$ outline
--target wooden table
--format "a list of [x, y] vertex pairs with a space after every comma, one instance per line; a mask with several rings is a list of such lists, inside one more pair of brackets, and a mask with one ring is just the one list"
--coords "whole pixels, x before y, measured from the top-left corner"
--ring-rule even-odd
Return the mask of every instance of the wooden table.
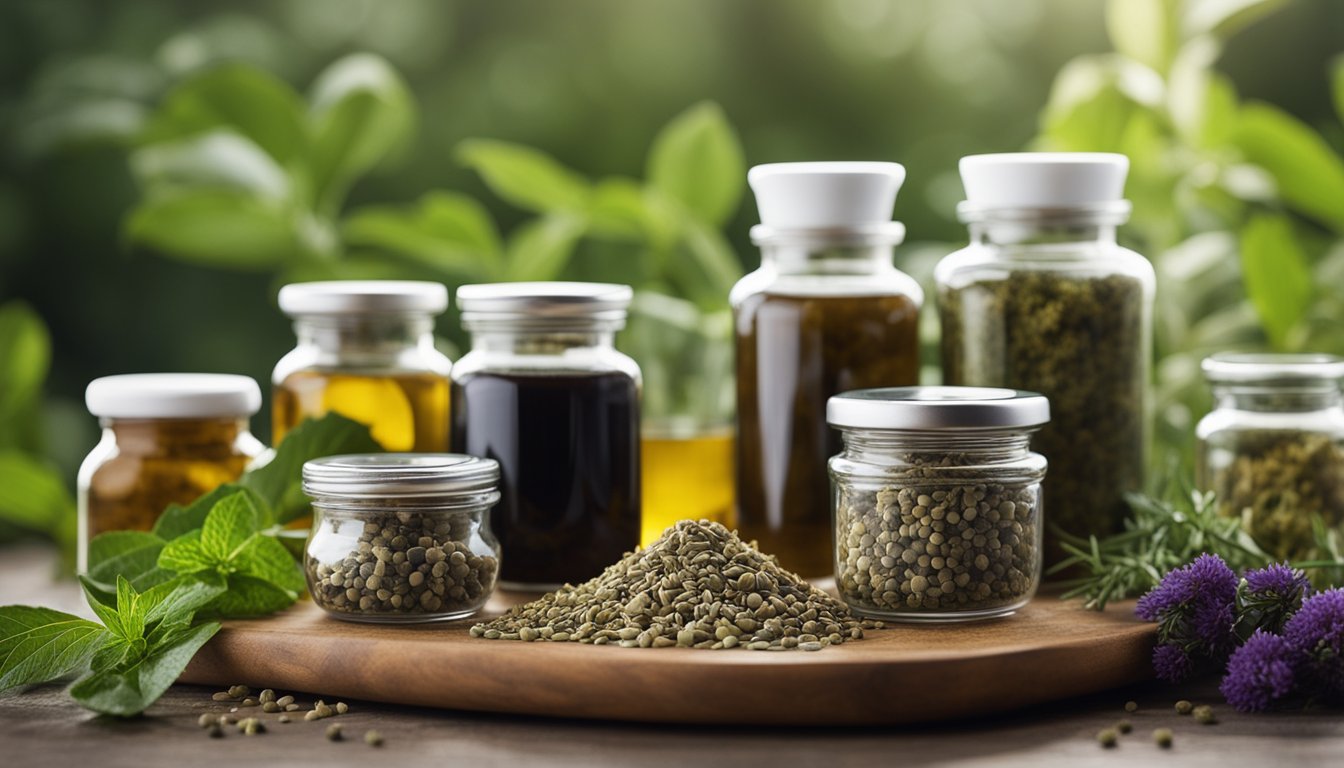
[[[1344, 766], [1344, 714], [1337, 710], [1250, 716], [1237, 714], [1221, 702], [1213, 680], [1176, 688], [1153, 684], [1027, 710], [1010, 716], [937, 727], [824, 729], [661, 727], [479, 715], [352, 702], [350, 714], [316, 724], [299, 720], [254, 737], [233, 733], [221, 740], [209, 739], [195, 722], [200, 713], [220, 711], [210, 689], [176, 685], [143, 718], [122, 722], [95, 717], [70, 702], [58, 685], [0, 698], [0, 766], [72, 766], [76, 768], [238, 765], [280, 766], [389, 765], [549, 766], [818, 765], [834, 766], [1001, 765], [1063, 766], [1116, 765], [1228, 766]], [[0, 549], [0, 603], [26, 602], [71, 610], [82, 603], [74, 584], [53, 582], [54, 559], [45, 549]], [[1178, 697], [1214, 704], [1221, 723], [1204, 727], [1171, 711]], [[1095, 741], [1096, 732], [1127, 716], [1135, 728], [1114, 750], [1102, 750]], [[1152, 745], [1151, 731], [1159, 726], [1174, 729], [1177, 741], [1169, 753]], [[349, 740], [329, 743], [322, 733], [330, 722], [341, 722]], [[371, 727], [384, 735], [385, 745], [376, 751], [361, 742], [362, 733]], [[1126, 716], [1121, 707], [1130, 698], [1141, 704], [1138, 713]], [[893, 691], [893, 696], [918, 695], [918, 691]]]

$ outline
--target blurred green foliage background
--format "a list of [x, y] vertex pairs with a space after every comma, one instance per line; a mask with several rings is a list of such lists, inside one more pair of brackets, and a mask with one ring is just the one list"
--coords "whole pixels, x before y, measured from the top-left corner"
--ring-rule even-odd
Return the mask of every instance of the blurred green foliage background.
[[[1030, 148], [1122, 151], [1133, 159], [1128, 192], [1136, 207], [1126, 240], [1155, 261], [1160, 277], [1157, 377], [1159, 456], [1187, 457], [1189, 432], [1207, 404], [1197, 361], [1215, 348], [1268, 346], [1344, 353], [1344, 69], [1344, 4], [1323, 0], [688, 0], [682, 2], [358, 0], [175, 1], [12, 0], [0, 5], [0, 517], [22, 527], [61, 530], [74, 470], [97, 436], [81, 397], [90, 378], [113, 373], [180, 370], [241, 372], [263, 381], [294, 339], [273, 294], [287, 280], [347, 276], [417, 277], [448, 282], [557, 276], [630, 281], [643, 291], [626, 343], [642, 359], [655, 409], [671, 414], [703, 407], [702, 422], [722, 417], [725, 389], [660, 386], [660, 373], [687, 367], [721, 379], [726, 286], [758, 260], [746, 234], [756, 215], [742, 178], [747, 164], [810, 159], [882, 159], [903, 162], [910, 174], [895, 211], [912, 234], [897, 263], [927, 283], [934, 262], [965, 238], [952, 213], [962, 194], [955, 163], [962, 154]], [[925, 322], [930, 380], [936, 380], [936, 322]], [[466, 342], [449, 315], [439, 329], [453, 345]], [[265, 409], [253, 428], [269, 435]]]

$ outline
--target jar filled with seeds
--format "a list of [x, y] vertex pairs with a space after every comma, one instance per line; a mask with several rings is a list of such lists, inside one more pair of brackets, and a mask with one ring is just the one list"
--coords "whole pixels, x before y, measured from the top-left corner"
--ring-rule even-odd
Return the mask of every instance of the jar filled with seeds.
[[834, 507], [835, 572], [839, 596], [858, 614], [875, 618], [914, 621], [955, 621], [1003, 616], [1027, 604], [1040, 583], [1042, 531], [1041, 483], [1046, 471], [1046, 459], [1030, 450], [1030, 437], [1050, 419], [1049, 402], [1037, 393], [995, 388], [955, 387], [904, 387], [852, 391], [830, 398], [827, 409], [828, 424], [840, 430], [845, 449], [830, 461]]
[[1257, 543], [1276, 559], [1303, 560], [1329, 555], [1315, 550], [1314, 520], [1319, 519], [1329, 531], [1344, 525], [1344, 396], [1340, 395], [1344, 374], [1344, 358], [1321, 354], [1253, 354], [1221, 353], [1204, 360], [1203, 371], [1212, 388], [1215, 406], [1197, 425], [1196, 483], [1200, 489], [1217, 493], [1220, 514], [1238, 518]]
[[499, 568], [499, 545], [489, 526], [489, 510], [498, 500], [499, 467], [494, 460], [451, 454], [371, 454], [328, 457], [307, 462], [303, 469], [303, 489], [313, 500], [313, 528], [305, 549], [304, 570], [314, 603], [339, 619], [370, 622], [417, 622], [463, 618], [481, 609], [493, 591]]

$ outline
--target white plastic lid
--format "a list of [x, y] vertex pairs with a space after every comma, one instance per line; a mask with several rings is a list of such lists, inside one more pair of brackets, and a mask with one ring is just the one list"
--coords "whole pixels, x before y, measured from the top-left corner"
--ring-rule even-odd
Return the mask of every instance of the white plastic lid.
[[748, 179], [755, 195], [762, 225], [773, 230], [812, 229], [857, 229], [891, 224], [894, 202], [907, 173], [902, 165], [889, 162], [801, 162], [758, 165], [749, 170]]
[[448, 305], [448, 293], [446, 287], [439, 283], [418, 281], [369, 280], [365, 281], [333, 281], [298, 283], [283, 286], [278, 294], [279, 306], [287, 315], [334, 314], [356, 313], [369, 314], [425, 313], [438, 314], [446, 310]]
[[256, 382], [250, 377], [227, 374], [157, 373], [108, 376], [96, 379], [86, 388], [86, 404], [91, 414], [104, 418], [129, 418], [133, 419], [243, 417], [257, 413], [261, 404], [261, 392]]
[[1125, 155], [1112, 153], [1057, 153], [1042, 152], [974, 155], [961, 158], [959, 168], [966, 194], [966, 207], [976, 209], [1001, 208], [1068, 208], [1092, 206], [1122, 201], [1129, 160]]

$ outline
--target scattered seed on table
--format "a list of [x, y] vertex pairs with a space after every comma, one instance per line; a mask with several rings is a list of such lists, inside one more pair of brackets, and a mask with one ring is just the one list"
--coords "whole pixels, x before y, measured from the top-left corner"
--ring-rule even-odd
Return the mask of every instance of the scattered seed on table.
[[1121, 734], [1129, 734], [1132, 730], [1132, 723], [1128, 720], [1121, 720], [1116, 724], [1115, 729]]
[[1190, 715], [1194, 709], [1194, 705], [1188, 700], [1178, 700], [1175, 705], [1175, 710], [1178, 715]]
[[1211, 725], [1217, 723], [1216, 716], [1211, 706], [1207, 705], [1195, 706], [1192, 713], [1195, 720], [1204, 725]]
[[236, 713], [239, 711], [239, 707], [230, 707], [230, 713]]
[[218, 719], [216, 716], [208, 714], [202, 714], [198, 719], [198, 725], [203, 728], [205, 728], [218, 723]]
[[246, 697], [251, 694], [251, 689], [245, 685], [234, 685], [229, 688], [228, 691], [229, 696], [236, 699], [240, 699]]
[[318, 718], [326, 718], [332, 716], [334, 713], [331, 707], [320, 701], [319, 701], [313, 711], [317, 713]]
[[291, 718], [286, 714], [282, 714], [277, 718], [278, 722], [283, 724], [287, 724], [291, 722]]
[[381, 747], [384, 742], [383, 737], [375, 730], [368, 730], [364, 736], [364, 740], [367, 745], [374, 747]]
[[316, 710], [305, 712], [304, 717], [304, 721], [316, 721], [321, 717]]
[[210, 725], [207, 732], [210, 738], [222, 738], [224, 735], [224, 731], [220, 724], [217, 722]]
[[268, 688], [261, 691], [257, 698], [259, 702], [263, 704], [269, 702], [275, 701], [276, 697], [274, 690]]
[[1116, 746], [1118, 742], [1118, 736], [1115, 730], [1108, 728], [1100, 731], [1096, 734], [1096, 738], [1099, 744], [1104, 748], [1112, 748]]
[[339, 741], [343, 740], [342, 727], [340, 724], [331, 724], [326, 729], [325, 734], [327, 739], [331, 741]]
[[263, 712], [272, 713], [281, 711], [283, 709], [274, 701], [267, 701], [262, 703], [261, 707]]
[[1163, 749], [1167, 749], [1171, 748], [1173, 741], [1173, 733], [1170, 729], [1164, 728], [1158, 728], [1153, 731], [1153, 739], [1156, 745]]
[[293, 712], [298, 711], [302, 708], [300, 704], [294, 703], [290, 703], [283, 706], [286, 712]]
[[335, 707], [336, 714], [346, 714], [349, 710], [348, 705], [344, 702], [338, 702]]
[[1138, 711], [1139, 707], [1138, 702], [1131, 700], [1126, 702], [1124, 706], [1124, 710], [1128, 713], [1134, 713]]
[[212, 695], [212, 699], [218, 702], [231, 701], [236, 698], [228, 692], [217, 692]]
[[277, 704], [282, 707], [286, 707], [290, 705], [295, 703], [295, 698], [291, 695], [285, 695], [275, 700]]
[[219, 723], [224, 726], [228, 726], [232, 725], [236, 723], [237, 719], [231, 716], [226, 714], [227, 715], [221, 715], [218, 719]]

